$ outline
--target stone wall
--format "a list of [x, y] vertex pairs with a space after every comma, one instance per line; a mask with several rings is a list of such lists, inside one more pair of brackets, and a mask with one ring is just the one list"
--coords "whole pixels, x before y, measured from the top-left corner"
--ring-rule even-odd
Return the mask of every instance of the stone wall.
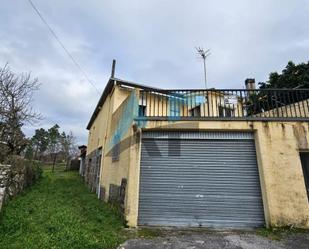
[[37, 162], [33, 162], [14, 158], [11, 165], [4, 165], [0, 164], [0, 211], [6, 201], [11, 198], [17, 195], [22, 191], [28, 186], [32, 184], [41, 177], [42, 171], [40, 164]]
[[6, 192], [10, 170], [11, 166], [9, 165], [1, 165], [0, 163], [0, 211], [2, 207], [6, 197]]

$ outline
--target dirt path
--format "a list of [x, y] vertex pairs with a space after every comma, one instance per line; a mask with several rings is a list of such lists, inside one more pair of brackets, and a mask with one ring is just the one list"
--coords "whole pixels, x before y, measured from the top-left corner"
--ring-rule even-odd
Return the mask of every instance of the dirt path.
[[309, 249], [309, 233], [292, 233], [285, 236], [278, 240], [276, 240], [260, 236], [253, 233], [220, 232], [213, 232], [211, 233], [194, 233], [179, 235], [169, 235], [166, 237], [161, 237], [150, 239], [137, 239], [129, 240], [117, 248], [122, 249], [289, 249]]

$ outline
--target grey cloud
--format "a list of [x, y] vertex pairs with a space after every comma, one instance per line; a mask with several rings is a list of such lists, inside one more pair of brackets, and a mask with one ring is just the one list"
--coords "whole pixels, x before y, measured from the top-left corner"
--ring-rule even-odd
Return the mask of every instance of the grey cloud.
[[[41, 1], [33, 0], [70, 51], [88, 73], [98, 89], [103, 90], [109, 76], [111, 60], [117, 58], [116, 73], [117, 77], [161, 87], [174, 88], [203, 88], [202, 65], [195, 53], [194, 46], [203, 46], [211, 49], [212, 53], [207, 62], [209, 86], [219, 88], [242, 88], [245, 77], [255, 77], [257, 81], [265, 81], [271, 71], [281, 70], [290, 59], [299, 62], [308, 61], [309, 41], [309, 31], [307, 25], [309, 21], [309, 2], [305, 0], [294, 1], [284, 0], [267, 0], [255, 1], [237, 0], [233, 1], [227, 0], [214, 1], [196, 0], [171, 1], [159, 0], [112, 0]], [[8, 62], [15, 71], [32, 71], [34, 76], [38, 76], [42, 84], [41, 90], [36, 94], [35, 105], [47, 118], [40, 124], [47, 127], [57, 121], [61, 127], [75, 131], [80, 143], [86, 143], [87, 132], [85, 128], [99, 97], [92, 87], [70, 61], [30, 7], [27, 1], [17, 0], [3, 2], [0, 9], [0, 65]], [[33, 132], [33, 128], [25, 127], [28, 136]]]

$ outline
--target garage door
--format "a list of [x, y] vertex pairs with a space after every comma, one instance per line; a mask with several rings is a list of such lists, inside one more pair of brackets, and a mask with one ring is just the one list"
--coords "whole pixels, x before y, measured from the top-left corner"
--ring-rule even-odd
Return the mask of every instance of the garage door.
[[144, 132], [142, 139], [140, 183], [138, 225], [209, 227], [231, 227], [235, 228], [246, 227], [258, 227], [264, 225], [264, 215], [253, 134], [244, 132]]

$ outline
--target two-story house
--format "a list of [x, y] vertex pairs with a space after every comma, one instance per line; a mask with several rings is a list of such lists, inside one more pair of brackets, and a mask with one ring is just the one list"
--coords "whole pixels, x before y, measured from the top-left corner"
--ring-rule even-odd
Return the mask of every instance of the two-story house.
[[135, 227], [140, 225], [161, 226], [220, 227], [233, 227], [286, 226], [309, 227], [308, 180], [309, 166], [309, 89], [255, 89], [254, 79], [245, 80], [247, 89], [160, 89], [126, 81], [115, 78], [110, 78], [88, 124], [89, 135], [86, 160], [85, 179], [92, 190], [96, 192], [99, 198], [119, 205], [129, 226]]

